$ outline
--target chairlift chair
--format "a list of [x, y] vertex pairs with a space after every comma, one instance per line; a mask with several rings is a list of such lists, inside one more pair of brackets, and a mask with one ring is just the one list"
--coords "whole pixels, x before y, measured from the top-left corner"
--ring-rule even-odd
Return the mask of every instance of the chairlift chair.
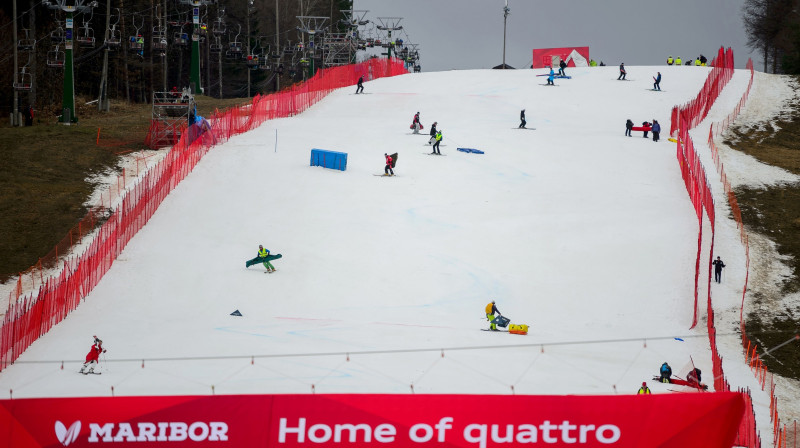
[[18, 75], [18, 79], [16, 83], [13, 83], [13, 89], [20, 91], [29, 91], [32, 89], [33, 79], [32, 74], [27, 72], [27, 65], [22, 67], [21, 71]]
[[260, 61], [259, 55], [257, 54], [248, 54], [246, 59], [246, 63], [247, 67], [254, 70], [258, 68]]
[[93, 29], [88, 26], [90, 22], [86, 22], [82, 28], [79, 34], [76, 39], [80, 46], [87, 48], [94, 47], [95, 43], [95, 38]]
[[184, 47], [188, 45], [188, 33], [185, 33], [181, 31], [182, 32], [175, 32], [173, 35], [173, 42], [174, 44], [179, 46]]
[[56, 43], [61, 43], [65, 41], [65, 36], [64, 29], [59, 25], [55, 30], [51, 32], [51, 42]]
[[132, 51], [139, 51], [143, 49], [143, 40], [141, 36], [130, 36], [129, 39], [129, 49]]
[[221, 39], [218, 35], [214, 37], [214, 42], [210, 44], [209, 49], [210, 51], [214, 53], [218, 53], [222, 51]]
[[226, 26], [223, 20], [220, 18], [215, 21], [212, 27], [212, 33], [216, 35], [221, 35], [225, 34], [226, 30]]
[[47, 60], [46, 62], [48, 67], [57, 68], [63, 68], [65, 61], [65, 52], [60, 50], [58, 45], [56, 45], [53, 50], [48, 51], [47, 56]]
[[110, 31], [109, 29], [108, 37], [105, 41], [105, 43], [110, 49], [114, 49], [118, 48], [121, 44], [120, 34], [118, 30], [117, 31], [114, 25]]
[[36, 40], [30, 38], [30, 30], [24, 29], [25, 34], [25, 38], [19, 39], [17, 44], [18, 50], [23, 51], [32, 51], [35, 47]]

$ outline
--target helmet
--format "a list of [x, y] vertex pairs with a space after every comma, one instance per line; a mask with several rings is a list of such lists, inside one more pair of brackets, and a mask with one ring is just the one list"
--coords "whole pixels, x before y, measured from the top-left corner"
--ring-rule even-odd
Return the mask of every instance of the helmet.
[[495, 304], [495, 300], [492, 300], [492, 304]]
[[644, 387], [646, 387], [646, 382], [643, 382], [642, 385]]

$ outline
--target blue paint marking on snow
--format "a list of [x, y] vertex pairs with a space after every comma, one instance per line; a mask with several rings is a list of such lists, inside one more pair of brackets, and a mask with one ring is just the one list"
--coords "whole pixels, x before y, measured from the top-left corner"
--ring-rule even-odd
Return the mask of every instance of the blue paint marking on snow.
[[681, 342], [685, 341], [681, 338], [675, 337], [674, 339], [678, 341], [683, 341]]

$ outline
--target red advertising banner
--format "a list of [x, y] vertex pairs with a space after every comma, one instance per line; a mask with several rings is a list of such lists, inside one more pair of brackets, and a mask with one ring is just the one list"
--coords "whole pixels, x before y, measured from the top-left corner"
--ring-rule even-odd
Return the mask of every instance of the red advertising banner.
[[557, 68], [561, 59], [565, 61], [568, 67], [585, 67], [589, 66], [589, 47], [563, 47], [561, 48], [555, 48], [533, 49], [532, 68], [543, 68], [548, 66]]
[[0, 446], [20, 448], [37, 447], [98, 447], [103, 446], [196, 447], [317, 447], [321, 446], [386, 447], [468, 447], [480, 448], [527, 445], [643, 448], [647, 447], [708, 448], [731, 446], [744, 410], [742, 394], [724, 392], [674, 394], [608, 396], [400, 395], [266, 395], [69, 398], [2, 400], [0, 408]]

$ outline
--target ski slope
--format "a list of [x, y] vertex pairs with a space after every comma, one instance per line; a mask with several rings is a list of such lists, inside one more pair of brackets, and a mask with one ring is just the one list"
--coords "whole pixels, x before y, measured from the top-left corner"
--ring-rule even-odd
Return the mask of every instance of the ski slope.
[[[13, 390], [13, 397], [109, 396], [122, 395], [284, 393], [378, 393], [593, 394], [633, 393], [667, 360], [679, 376], [687, 373], [691, 360], [710, 377], [712, 369], [704, 322], [690, 331], [698, 225], [668, 136], [671, 107], [694, 98], [710, 70], [697, 67], [627, 67], [629, 81], [617, 81], [617, 67], [568, 68], [571, 79], [557, 79], [554, 89], [534, 70], [473, 70], [415, 74], [365, 83], [365, 95], [354, 95], [355, 88], [336, 91], [300, 116], [269, 122], [212, 150], [171, 194], [80, 307], [27, 350], [16, 363], [0, 374], [0, 390]], [[530, 325], [528, 336], [486, 331], [485, 306], [491, 299], [512, 322]], [[109, 350], [97, 377], [77, 374], [95, 333]], [[349, 153], [345, 172], [308, 166], [312, 147]], [[750, 73], [737, 71], [712, 114], [724, 118], [741, 96]], [[628, 117], [637, 124], [656, 119], [662, 124], [662, 142], [622, 135]], [[259, 244], [284, 257], [272, 262], [279, 271], [268, 275], [260, 265], [245, 269], [244, 261], [255, 256]], [[443, 134], [442, 157], [431, 156], [427, 131], [434, 120]], [[385, 153], [400, 153], [394, 177], [382, 177]], [[422, 135], [412, 135], [408, 125], [417, 110], [425, 127]], [[654, 394], [682, 388], [650, 382]], [[650, 91], [657, 70], [662, 72], [662, 92]], [[530, 131], [516, 129], [524, 107]], [[738, 337], [719, 334], [720, 342], [734, 347]], [[456, 147], [478, 148], [484, 155], [461, 153]], [[731, 237], [716, 244], [719, 250], [738, 243]]]

